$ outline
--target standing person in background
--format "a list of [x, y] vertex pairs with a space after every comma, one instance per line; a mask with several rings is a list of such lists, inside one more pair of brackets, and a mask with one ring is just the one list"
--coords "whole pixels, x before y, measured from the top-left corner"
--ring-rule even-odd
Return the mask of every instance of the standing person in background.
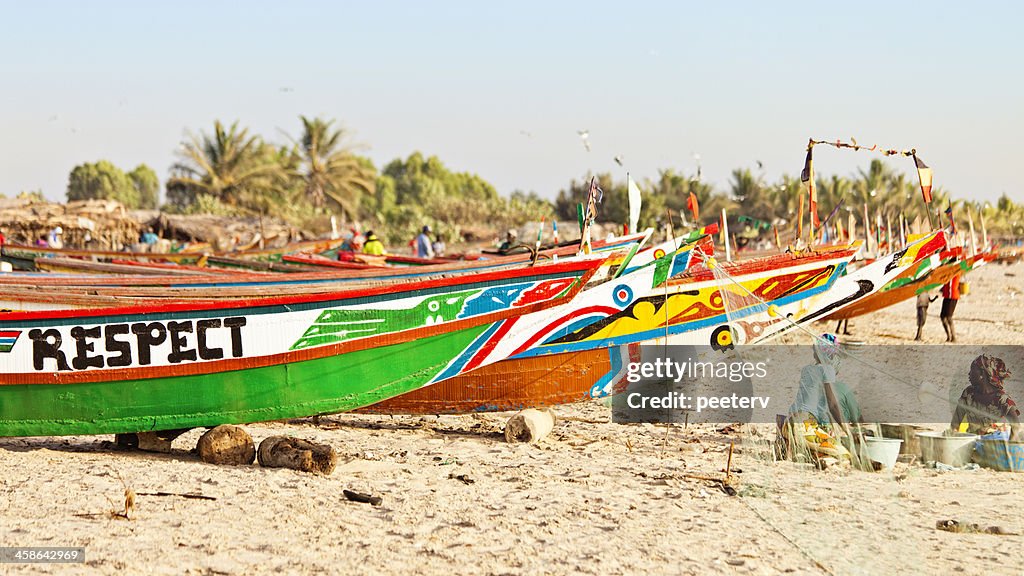
[[921, 341], [923, 334], [923, 328], [926, 322], [928, 309], [931, 302], [938, 298], [938, 295], [929, 297], [927, 292], [923, 292], [917, 295], [916, 307], [917, 313], [917, 333], [914, 341]]
[[62, 227], [58, 225], [53, 229], [50, 232], [47, 238], [47, 243], [50, 248], [55, 248], [60, 249], [64, 247], [63, 238], [63, 231]]
[[421, 232], [417, 237], [415, 243], [416, 253], [417, 257], [424, 258], [433, 258], [434, 254], [431, 240], [429, 236], [431, 229], [429, 225], [424, 225]]
[[435, 257], [439, 257], [444, 256], [446, 249], [446, 245], [441, 235], [437, 234], [435, 239], [432, 245], [432, 249]]
[[953, 316], [960, 294], [959, 284], [962, 275], [958, 273], [946, 284], [942, 286], [941, 293], [943, 298], [940, 318], [947, 336], [947, 342], [956, 343], [956, 338], [953, 320]]
[[2, 248], [6, 242], [6, 239], [2, 229], [0, 229], [0, 248]]

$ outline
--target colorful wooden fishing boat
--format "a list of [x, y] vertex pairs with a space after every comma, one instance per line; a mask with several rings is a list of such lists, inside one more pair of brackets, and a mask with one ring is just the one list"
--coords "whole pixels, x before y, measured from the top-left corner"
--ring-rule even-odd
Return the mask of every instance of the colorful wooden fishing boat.
[[205, 304], [174, 302], [159, 306], [87, 310], [8, 313], [0, 316], [0, 436], [120, 433], [271, 420], [350, 410], [417, 388], [434, 378], [497, 322], [564, 303], [574, 297], [606, 259], [601, 257], [428, 281], [388, 285], [373, 289], [344, 291], [315, 297], [295, 296]]
[[773, 306], [761, 304], [739, 311], [727, 311], [725, 318], [707, 333], [693, 333], [690, 339], [669, 340], [674, 343], [725, 345], [761, 343], [806, 326], [814, 321], [826, 318], [829, 314], [856, 303], [876, 292], [907, 269], [945, 248], [947, 241], [944, 231], [936, 231], [894, 253], [881, 256], [872, 263], [840, 277], [828, 288], [817, 292], [808, 297], [791, 302], [780, 302]]
[[75, 274], [111, 274], [130, 275], [135, 274], [142, 275], [209, 276], [218, 274], [215, 270], [184, 265], [176, 265], [158, 268], [145, 267], [124, 263], [128, 261], [110, 262], [99, 262], [74, 258], [55, 257], [51, 258], [38, 258], [35, 264], [35, 268], [42, 271]]
[[[159, 253], [153, 252], [126, 252], [97, 250], [63, 249], [15, 244], [4, 244], [0, 250], [0, 254], [19, 269], [31, 269], [36, 259], [58, 257], [75, 258], [102, 261], [114, 259], [143, 261], [148, 262], [172, 262], [184, 264], [197, 264], [203, 261], [205, 254], [197, 252]], [[218, 252], [214, 254], [238, 259], [264, 261], [280, 261], [282, 254], [301, 252], [310, 252], [317, 253], [332, 250], [341, 244], [343, 240], [320, 239], [291, 243], [278, 248], [238, 251]]]
[[825, 320], [840, 320], [853, 318], [877, 311], [914, 297], [918, 294], [939, 288], [957, 274], [969, 272], [977, 261], [982, 260], [980, 255], [966, 259], [962, 259], [962, 249], [956, 248], [929, 257], [908, 268], [880, 290], [849, 306], [843, 308], [828, 316]]
[[[426, 387], [366, 408], [361, 411], [380, 413], [453, 413], [502, 410], [574, 402], [610, 394], [630, 357], [638, 354], [636, 344], [651, 337], [651, 328], [664, 335], [666, 315], [659, 313], [647, 316], [651, 326], [639, 321], [640, 310], [665, 301], [666, 294], [659, 288], [630, 294], [617, 290], [607, 308], [571, 305], [564, 318], [540, 330], [534, 330], [531, 339], [498, 351], [511, 357], [480, 367], [468, 366], [469, 370]], [[838, 277], [844, 264], [853, 258], [857, 247], [797, 255], [785, 255], [728, 264], [731, 276], [742, 286], [770, 302], [781, 302], [812, 295], [822, 286], [827, 286]], [[667, 282], [665, 289], [673, 311], [670, 318], [673, 330], [682, 326], [695, 330], [722, 317], [721, 292], [734, 299], [738, 299], [731, 283], [715, 277], [696, 255], [691, 256], [697, 264], [690, 271]], [[581, 304], [589, 289], [578, 297]], [[558, 309], [543, 311], [550, 315]]]
[[295, 263], [282, 259], [277, 261], [237, 258], [226, 256], [210, 256], [205, 259], [205, 264], [209, 267], [220, 270], [251, 272], [275, 272], [292, 274], [314, 272], [320, 269], [314, 266]]
[[714, 348], [726, 348], [736, 344], [764, 342], [821, 315], [817, 313], [872, 294], [879, 282], [891, 279], [946, 245], [944, 235], [936, 233], [903, 251], [884, 258], [854, 274], [841, 276], [859, 246], [827, 248], [814, 253], [776, 256], [721, 265], [722, 269], [717, 275], [712, 267], [699, 265], [668, 283], [669, 294], [643, 300], [617, 313], [504, 360], [480, 368], [362, 409], [367, 412], [428, 414], [510, 410], [580, 401], [612, 394], [622, 385], [627, 364], [639, 358], [639, 344], [664, 342], [666, 332], [670, 343], [709, 344]]
[[520, 410], [527, 408], [548, 407], [579, 402], [604, 396], [614, 391], [626, 375], [628, 363], [640, 360], [639, 345], [629, 345], [504, 360], [361, 409], [358, 412], [382, 414], [458, 414]]

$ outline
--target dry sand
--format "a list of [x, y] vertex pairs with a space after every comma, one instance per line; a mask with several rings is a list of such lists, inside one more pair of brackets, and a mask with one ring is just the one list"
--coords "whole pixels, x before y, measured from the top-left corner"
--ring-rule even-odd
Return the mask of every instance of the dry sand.
[[[820, 472], [793, 462], [768, 463], [755, 459], [749, 446], [738, 445], [734, 459], [740, 497], [727, 496], [716, 484], [684, 475], [722, 476], [729, 441], [743, 442], [744, 435], [731, 428], [610, 424], [608, 407], [596, 403], [559, 408], [561, 419], [552, 435], [537, 446], [504, 444], [501, 433], [506, 414], [435, 418], [340, 415], [320, 419], [246, 426], [257, 441], [274, 434], [288, 434], [333, 445], [341, 457], [337, 470], [327, 478], [289, 470], [207, 465], [191, 453], [200, 431], [180, 437], [169, 455], [114, 450], [108, 437], [0, 439], [0, 544], [8, 546], [85, 546], [87, 563], [67, 565], [0, 565], [0, 573], [236, 574], [275, 573], [540, 574], [554, 573], [749, 574], [1022, 574], [1022, 537], [936, 531], [937, 519], [961, 519], [1024, 534], [1021, 506], [1024, 476], [985, 470], [941, 472], [916, 466], [875, 474], [835, 468]], [[960, 302], [956, 320], [961, 340], [973, 344], [1024, 344], [1024, 264], [1011, 267], [990, 264], [969, 275], [972, 293]], [[916, 331], [912, 301], [851, 322], [856, 337], [871, 343], [906, 344]], [[132, 520], [111, 517], [110, 511], [123, 510], [124, 485], [136, 492], [201, 493], [217, 500], [138, 495]], [[380, 507], [346, 501], [343, 488], [382, 495]], [[928, 343], [944, 340], [935, 304], [927, 328]]]

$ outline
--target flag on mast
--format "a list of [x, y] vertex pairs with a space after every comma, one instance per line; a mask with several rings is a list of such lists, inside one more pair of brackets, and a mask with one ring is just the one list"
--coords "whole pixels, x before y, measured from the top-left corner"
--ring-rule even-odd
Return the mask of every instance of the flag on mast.
[[932, 170], [914, 153], [913, 157], [919, 178], [920, 186], [922, 191], [924, 202], [929, 205], [932, 201], [932, 193], [931, 195], [933, 175]]
[[805, 162], [801, 175], [801, 181], [807, 183], [809, 195], [809, 208], [811, 229], [813, 230], [820, 225], [817, 213], [817, 195], [814, 182], [812, 155], [813, 146], [809, 145], [807, 151]]
[[690, 211], [693, 217], [694, 223], [696, 225], [699, 219], [699, 204], [697, 198], [691, 190], [687, 199], [686, 206]]
[[638, 230], [638, 224], [641, 208], [642, 199], [640, 190], [634, 181], [633, 182], [627, 172], [628, 207], [629, 205], [629, 231], [634, 232]]

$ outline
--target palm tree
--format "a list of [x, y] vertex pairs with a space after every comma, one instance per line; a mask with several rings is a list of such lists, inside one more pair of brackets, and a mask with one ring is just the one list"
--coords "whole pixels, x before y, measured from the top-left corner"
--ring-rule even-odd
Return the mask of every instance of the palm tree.
[[736, 169], [732, 171], [731, 195], [738, 203], [743, 215], [766, 221], [773, 221], [776, 211], [771, 198], [771, 191], [764, 186], [759, 178], [754, 177], [749, 169]]
[[360, 198], [363, 194], [373, 194], [375, 190], [376, 173], [372, 166], [355, 155], [349, 147], [342, 146], [347, 134], [344, 129], [332, 130], [333, 120], [327, 121], [320, 118], [311, 119], [300, 115], [303, 126], [303, 133], [298, 144], [303, 160], [302, 176], [305, 181], [306, 193], [316, 207], [321, 208], [330, 200], [338, 205], [345, 216], [355, 218]]
[[[651, 197], [661, 199], [661, 204], [676, 214], [684, 211], [689, 220], [689, 213], [686, 209], [686, 203], [691, 191], [698, 201], [699, 208], [700, 222], [708, 223], [717, 220], [723, 207], [731, 210], [737, 204], [723, 194], [716, 193], [711, 185], [694, 177], [689, 176], [670, 168], [659, 170], [659, 179], [646, 182], [646, 189], [651, 190]], [[661, 219], [660, 213], [656, 218]]]
[[247, 129], [239, 129], [237, 121], [226, 127], [217, 119], [212, 136], [202, 133], [198, 136], [192, 135], [188, 142], [182, 144], [179, 151], [180, 161], [171, 166], [172, 175], [167, 184], [168, 200], [183, 207], [193, 204], [200, 195], [207, 195], [222, 203], [248, 210], [259, 211], [259, 206], [266, 203], [268, 198], [278, 197], [287, 186], [288, 171], [277, 151], [256, 136], [250, 136]]

